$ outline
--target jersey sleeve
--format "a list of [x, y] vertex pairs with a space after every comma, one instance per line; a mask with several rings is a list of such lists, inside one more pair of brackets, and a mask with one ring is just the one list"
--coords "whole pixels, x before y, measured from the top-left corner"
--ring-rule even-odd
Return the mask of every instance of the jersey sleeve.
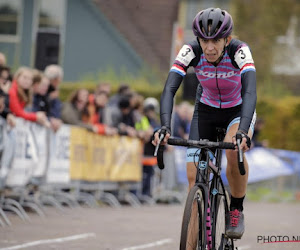
[[170, 70], [170, 72], [174, 72], [179, 74], [184, 77], [186, 74], [187, 69], [191, 66], [196, 66], [199, 60], [199, 56], [201, 52], [201, 49], [198, 42], [196, 41], [197, 40], [193, 41], [188, 44], [183, 45], [183, 46], [179, 52]]
[[234, 59], [237, 65], [240, 69], [241, 74], [242, 74], [249, 71], [255, 71], [254, 61], [249, 47], [245, 44], [241, 44], [236, 51], [234, 57]]
[[192, 43], [183, 45], [176, 58], [171, 68], [167, 79], [164, 88], [160, 101], [160, 113], [161, 125], [166, 127], [171, 128], [171, 118], [172, 114], [173, 104], [174, 97], [177, 91], [180, 86], [183, 79], [186, 74], [188, 68], [196, 63], [197, 57], [197, 45], [194, 40]]
[[242, 105], [241, 120], [239, 125], [239, 129], [247, 133], [249, 129], [255, 110], [257, 98], [256, 87], [256, 71], [253, 58], [250, 49], [247, 44], [237, 40], [238, 41], [234, 43], [237, 45], [234, 51], [234, 61], [240, 70], [241, 78], [241, 82], [242, 86], [241, 95], [243, 101]]

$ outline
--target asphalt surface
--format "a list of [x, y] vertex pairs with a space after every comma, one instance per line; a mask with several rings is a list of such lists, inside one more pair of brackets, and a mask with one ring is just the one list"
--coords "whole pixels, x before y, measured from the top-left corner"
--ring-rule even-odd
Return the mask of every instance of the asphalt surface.
[[[23, 221], [16, 215], [9, 213], [7, 214], [13, 225], [0, 228], [0, 250], [19, 249], [50, 250], [57, 249], [71, 249], [130, 250], [145, 249], [174, 250], [179, 248], [179, 241], [181, 218], [183, 211], [183, 205], [174, 204], [170, 205], [145, 205], [139, 208], [124, 206], [120, 208], [112, 208], [104, 205], [98, 208], [66, 208], [64, 213], [52, 207], [46, 208], [46, 217], [42, 218], [35, 213], [29, 211], [30, 222]], [[245, 211], [246, 231], [242, 239], [235, 243], [239, 250], [248, 249], [300, 249], [300, 208], [300, 203], [258, 203], [246, 202]], [[281, 240], [286, 241], [299, 240], [299, 242], [277, 242]]]

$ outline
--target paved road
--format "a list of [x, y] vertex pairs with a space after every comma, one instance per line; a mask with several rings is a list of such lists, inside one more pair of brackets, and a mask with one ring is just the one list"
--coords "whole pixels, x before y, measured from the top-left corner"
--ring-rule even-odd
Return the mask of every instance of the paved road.
[[[183, 205], [155, 205], [153, 206], [144, 206], [140, 208], [136, 208], [125, 206], [119, 209], [107, 207], [101, 207], [96, 209], [86, 208], [66, 209], [66, 213], [59, 212], [53, 208], [47, 208], [47, 217], [43, 219], [35, 214], [30, 212], [31, 223], [25, 222], [15, 215], [10, 214], [9, 217], [12, 222], [12, 226], [3, 228], [0, 228], [0, 249], [26, 249], [41, 250], [66, 249], [135, 250], [139, 249], [154, 250], [178, 250], [181, 219], [183, 209]], [[282, 243], [266, 243], [262, 244], [257, 242], [259, 236], [265, 237], [265, 240], [273, 241], [282, 239], [281, 237], [286, 236], [283, 240], [293, 240], [293, 236], [300, 240], [300, 203], [284, 204], [276, 203], [272, 204], [247, 202], [245, 208], [247, 227], [243, 239], [235, 243], [239, 250], [248, 249], [300, 249], [300, 242]]]

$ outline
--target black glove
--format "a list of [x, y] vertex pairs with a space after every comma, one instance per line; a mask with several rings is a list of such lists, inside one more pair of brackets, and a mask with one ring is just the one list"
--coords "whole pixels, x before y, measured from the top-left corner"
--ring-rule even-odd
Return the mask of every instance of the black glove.
[[251, 145], [251, 140], [249, 136], [244, 132], [240, 130], [238, 130], [235, 136], [237, 141], [239, 138], [241, 142], [243, 138], [246, 138], [247, 139], [246, 143], [249, 149]]

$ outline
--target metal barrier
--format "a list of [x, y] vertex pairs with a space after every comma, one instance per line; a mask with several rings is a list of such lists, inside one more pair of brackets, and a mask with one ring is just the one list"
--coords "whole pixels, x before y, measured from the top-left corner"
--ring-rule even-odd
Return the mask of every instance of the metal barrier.
[[138, 188], [142, 180], [141, 160], [142, 156], [142, 143], [139, 139], [122, 136], [103, 136], [92, 133], [84, 129], [64, 124], [56, 133], [35, 123], [18, 118], [16, 127], [12, 129], [8, 128], [2, 119], [0, 123], [2, 139], [2, 152], [0, 174], [0, 226], [12, 224], [5, 214], [5, 210], [9, 210], [17, 214], [22, 220], [29, 221], [30, 219], [24, 207], [30, 208], [42, 217], [46, 216], [44, 206], [52, 205], [62, 212], [66, 212], [66, 207], [74, 208], [84, 204], [90, 207], [98, 207], [100, 202], [105, 203], [113, 207], [120, 207], [123, 201], [133, 206], [140, 206], [141, 204], [137, 196], [130, 190]]

